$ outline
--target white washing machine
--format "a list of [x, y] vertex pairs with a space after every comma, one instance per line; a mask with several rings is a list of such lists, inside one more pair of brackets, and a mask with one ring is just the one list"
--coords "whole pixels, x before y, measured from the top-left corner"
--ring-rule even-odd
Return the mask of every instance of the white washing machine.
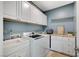
[[34, 37], [31, 41], [31, 56], [34, 57], [45, 57], [47, 54], [49, 50], [48, 47], [49, 49], [49, 36], [43, 36], [37, 39], [35, 38]]

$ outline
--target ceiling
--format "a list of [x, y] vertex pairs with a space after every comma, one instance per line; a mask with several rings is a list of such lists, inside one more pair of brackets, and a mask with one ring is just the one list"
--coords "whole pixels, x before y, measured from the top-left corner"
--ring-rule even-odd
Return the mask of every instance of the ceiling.
[[72, 3], [74, 1], [32, 1], [33, 3], [43, 11], [47, 11], [52, 9], [60, 7], [64, 5]]

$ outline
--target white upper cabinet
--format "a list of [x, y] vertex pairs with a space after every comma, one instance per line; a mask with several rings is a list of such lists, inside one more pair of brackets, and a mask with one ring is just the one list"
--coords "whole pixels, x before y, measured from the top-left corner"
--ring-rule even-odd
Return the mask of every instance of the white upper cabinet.
[[30, 13], [31, 9], [30, 8], [30, 4], [27, 2], [22, 2], [22, 9], [21, 7], [22, 12], [21, 17], [22, 15], [22, 19], [26, 20], [24, 21], [30, 20]]
[[4, 18], [9, 18], [14, 20], [18, 20], [19, 21], [32, 23], [42, 25], [47, 25], [47, 16], [45, 15], [38, 9], [36, 7], [32, 5], [28, 2], [22, 1], [5, 1], [4, 4]]
[[30, 4], [27, 2], [22, 1], [18, 1], [17, 4], [17, 18], [19, 21], [23, 21], [26, 22], [30, 21]]
[[4, 9], [4, 17], [14, 19], [18, 18], [17, 17], [17, 11], [16, 13], [17, 9], [16, 11], [17, 8], [16, 1], [7, 1], [3, 2], [4, 6], [3, 5]]
[[42, 25], [42, 13], [39, 9], [38, 12], [38, 20], [37, 18], [38, 24]]
[[44, 14], [42, 14], [42, 23], [43, 25], [47, 25], [47, 16]]
[[37, 8], [35, 6], [31, 5], [31, 19], [33, 23], [38, 23], [39, 17], [39, 12]]
[[17, 4], [17, 19], [21, 20], [22, 19], [21, 12], [22, 12], [21, 9], [22, 8], [21, 4], [22, 6], [21, 1], [18, 1]]
[[47, 16], [43, 14], [40, 10], [38, 10], [35, 6], [31, 5], [31, 19], [33, 23], [36, 23], [42, 25], [47, 25]]

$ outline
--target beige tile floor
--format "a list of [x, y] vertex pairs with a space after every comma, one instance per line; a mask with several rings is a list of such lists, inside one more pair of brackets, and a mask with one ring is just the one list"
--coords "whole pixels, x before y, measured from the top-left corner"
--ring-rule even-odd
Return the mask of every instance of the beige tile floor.
[[61, 54], [57, 52], [51, 51], [49, 51], [47, 57], [69, 57], [69, 56]]

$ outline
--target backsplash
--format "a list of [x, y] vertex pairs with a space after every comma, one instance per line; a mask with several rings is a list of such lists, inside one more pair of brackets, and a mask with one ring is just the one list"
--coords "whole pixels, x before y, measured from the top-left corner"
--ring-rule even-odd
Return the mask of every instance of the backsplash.
[[10, 38], [10, 34], [17, 33], [23, 34], [21, 33], [26, 32], [43, 32], [43, 26], [39, 25], [31, 24], [25, 23], [21, 23], [10, 21], [12, 22], [6, 21], [4, 21], [4, 39], [6, 39]]

